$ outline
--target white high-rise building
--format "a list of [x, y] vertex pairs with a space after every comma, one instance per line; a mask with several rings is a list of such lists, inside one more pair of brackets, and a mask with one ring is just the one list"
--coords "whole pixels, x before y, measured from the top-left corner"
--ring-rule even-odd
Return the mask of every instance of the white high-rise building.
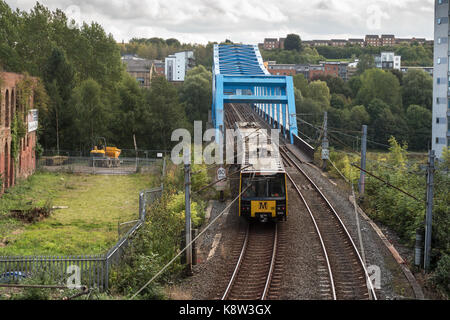
[[432, 132], [432, 148], [436, 153], [436, 157], [441, 158], [444, 147], [449, 146], [450, 130], [449, 132], [450, 106], [449, 100], [450, 92], [450, 75], [449, 54], [450, 50], [449, 43], [449, 0], [435, 0], [434, 42], [434, 66], [433, 89], [433, 109], [432, 113], [433, 117]]
[[168, 56], [165, 60], [165, 73], [167, 81], [184, 81], [186, 72], [194, 66], [194, 55], [193, 51], [185, 51], [183, 52], [179, 52]]

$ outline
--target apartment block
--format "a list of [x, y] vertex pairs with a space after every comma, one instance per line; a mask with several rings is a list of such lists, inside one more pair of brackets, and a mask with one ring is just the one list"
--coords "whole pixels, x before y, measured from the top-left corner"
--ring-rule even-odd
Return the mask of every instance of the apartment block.
[[167, 81], [177, 82], [184, 81], [187, 71], [194, 67], [194, 55], [193, 51], [186, 51], [180, 52], [168, 56], [165, 60], [165, 73]]
[[434, 38], [434, 61], [433, 84], [433, 106], [432, 115], [433, 119], [432, 126], [432, 149], [435, 150], [437, 157], [441, 157], [444, 147], [449, 147], [450, 129], [449, 131], [450, 112], [449, 93], [450, 95], [449, 43], [448, 39], [450, 30], [449, 27], [449, 0], [435, 0]]

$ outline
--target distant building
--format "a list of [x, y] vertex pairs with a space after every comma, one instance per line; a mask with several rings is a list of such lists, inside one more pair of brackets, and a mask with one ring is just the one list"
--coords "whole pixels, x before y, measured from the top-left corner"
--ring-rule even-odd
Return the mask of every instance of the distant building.
[[286, 38], [279, 38], [279, 49], [283, 49], [284, 51], [284, 45]]
[[362, 39], [357, 39], [353, 38], [355, 39], [348, 39], [348, 43], [351, 45], [357, 45], [363, 47], [365, 44], [365, 40], [361, 38]]
[[381, 40], [381, 46], [394, 46], [395, 44], [395, 36], [393, 35], [381, 35], [380, 42]]
[[173, 82], [184, 81], [187, 71], [194, 67], [194, 55], [193, 51], [186, 51], [180, 52], [168, 56], [165, 60], [165, 71], [166, 79]]
[[325, 71], [325, 69], [324, 65], [320, 64], [318, 65], [310, 65], [309, 76], [309, 80], [313, 80], [313, 79], [318, 77], [319, 76], [324, 75]]
[[434, 39], [434, 66], [433, 89], [432, 124], [432, 147], [439, 159], [442, 155], [443, 149], [450, 146], [450, 107], [449, 96], [450, 91], [449, 84], [449, 25], [449, 1], [439, 0], [435, 0]]
[[301, 74], [306, 78], [304, 79], [309, 79], [310, 67], [310, 65], [308, 64], [299, 64], [301, 65], [296, 65], [296, 74]]
[[394, 52], [382, 52], [379, 56], [375, 56], [375, 64], [377, 68], [385, 70], [393, 70], [391, 69], [400, 70], [401, 68], [401, 56], [396, 56]]
[[348, 41], [343, 39], [331, 39], [329, 43], [330, 43], [331, 46], [336, 47], [343, 47], [347, 45]]
[[151, 77], [150, 72], [153, 62], [152, 60], [140, 58], [134, 55], [126, 55], [122, 57], [122, 61], [126, 66], [126, 71], [133, 77], [137, 80], [141, 87], [146, 88], [150, 88]]
[[279, 47], [279, 42], [277, 38], [265, 38], [264, 40], [264, 44], [263, 46], [265, 50], [269, 50], [278, 49]]
[[373, 46], [377, 47], [380, 46], [380, 40], [379, 35], [366, 35], [365, 38], [365, 42], [366, 46]]
[[296, 65], [294, 64], [268, 64], [268, 71], [273, 75], [296, 76]]
[[316, 46], [328, 46], [330, 43], [330, 41], [328, 40], [313, 40], [313, 45]]
[[350, 66], [350, 64], [347, 68], [347, 80], [351, 79], [351, 78], [357, 74], [357, 67], [353, 66]]

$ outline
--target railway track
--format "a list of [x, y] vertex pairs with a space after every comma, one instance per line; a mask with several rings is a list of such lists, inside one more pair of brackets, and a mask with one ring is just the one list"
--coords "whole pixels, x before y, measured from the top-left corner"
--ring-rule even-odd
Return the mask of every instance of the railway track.
[[279, 234], [277, 224], [270, 223], [266, 224], [256, 223], [249, 223], [238, 260], [235, 267], [226, 289], [221, 299], [224, 300], [261, 300], [274, 299], [278, 293], [281, 282], [276, 270], [280, 270], [277, 264], [277, 259], [280, 243]]
[[[364, 300], [369, 299], [376, 300], [376, 294], [371, 282], [366, 280], [369, 279], [367, 271], [359, 253], [347, 229], [334, 208], [319, 188], [299, 165], [298, 160], [295, 156], [291, 155], [285, 146], [281, 146], [280, 151], [284, 161], [295, 168], [300, 173], [294, 177], [288, 174], [288, 177], [297, 193], [307, 208], [318, 234], [328, 270], [329, 279], [330, 293], [334, 300]], [[310, 186], [305, 190], [301, 191], [298, 186]]]

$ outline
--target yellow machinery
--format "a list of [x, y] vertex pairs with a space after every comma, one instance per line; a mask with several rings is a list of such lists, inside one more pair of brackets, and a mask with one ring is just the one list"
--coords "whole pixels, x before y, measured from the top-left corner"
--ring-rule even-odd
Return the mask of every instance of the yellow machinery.
[[106, 140], [102, 148], [98, 148], [96, 145], [90, 152], [90, 156], [89, 165], [97, 167], [120, 167], [120, 161], [119, 157], [121, 153], [121, 150], [115, 147], [106, 147]]

